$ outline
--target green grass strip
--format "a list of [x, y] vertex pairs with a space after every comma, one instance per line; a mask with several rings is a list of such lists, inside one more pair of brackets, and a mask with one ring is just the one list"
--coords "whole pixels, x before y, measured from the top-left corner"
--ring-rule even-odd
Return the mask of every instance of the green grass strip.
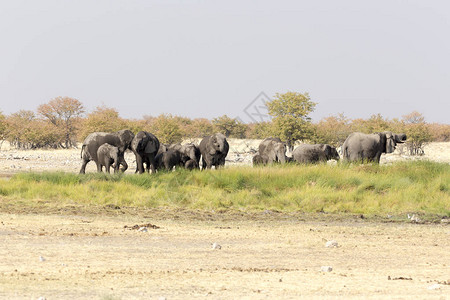
[[275, 210], [287, 212], [299, 211], [314, 212], [371, 214], [398, 214], [408, 212], [414, 212], [431, 214], [450, 215], [450, 165], [446, 164], [422, 161], [397, 163], [390, 165], [328, 165], [324, 164], [308, 166], [284, 165], [261, 167], [232, 167], [220, 170], [194, 171], [178, 170], [174, 172], [137, 175], [78, 174], [64, 173], [21, 173], [0, 182], [0, 198], [24, 201], [29, 200], [44, 200], [56, 204], [76, 203], [86, 205], [100, 205], [113, 204], [121, 206], [150, 207], [165, 207], [201, 209]]

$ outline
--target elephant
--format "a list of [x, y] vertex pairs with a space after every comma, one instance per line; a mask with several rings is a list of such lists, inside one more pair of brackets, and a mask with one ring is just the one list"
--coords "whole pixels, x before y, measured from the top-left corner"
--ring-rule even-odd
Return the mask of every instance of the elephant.
[[[99, 132], [95, 132], [88, 135], [84, 141], [81, 150], [82, 165], [79, 173], [84, 175], [87, 163], [92, 160], [96, 162], [98, 170], [98, 163], [97, 152], [99, 147], [104, 144], [107, 143], [113, 146], [118, 147], [120, 153], [125, 153], [126, 150], [130, 148], [134, 135], [130, 130], [121, 130], [114, 133]], [[121, 171], [125, 172], [128, 166], [122, 154], [119, 157], [119, 163], [122, 167]]]
[[172, 171], [173, 167], [181, 166], [185, 167], [181, 159], [181, 153], [176, 150], [170, 149], [165, 152], [163, 152], [157, 155], [155, 159], [157, 168], [158, 170], [162, 170], [164, 169], [168, 171]]
[[171, 149], [179, 151], [181, 155], [181, 159], [184, 165], [188, 160], [194, 160], [198, 163], [196, 164], [199, 165], [200, 159], [201, 154], [199, 149], [196, 145], [192, 143], [182, 145], [180, 144], [174, 144], [168, 145], [168, 149]]
[[281, 162], [283, 165], [286, 161], [286, 144], [279, 139], [279, 138], [270, 137], [265, 139], [260, 143], [259, 148], [259, 154], [263, 156], [267, 156], [268, 160], [267, 163], [270, 164], [274, 162]]
[[159, 154], [167, 151], [168, 149], [168, 145], [161, 143], [160, 144], [157, 154]]
[[265, 155], [256, 154], [252, 159], [253, 165], [253, 166], [262, 165], [266, 165], [268, 162], [268, 157]]
[[379, 133], [367, 134], [357, 132], [351, 133], [347, 138], [342, 146], [343, 158], [349, 162], [371, 162], [380, 163], [380, 158], [382, 153], [390, 153], [394, 152], [396, 145], [405, 142], [407, 138], [406, 134], [396, 134], [389, 131]]
[[197, 161], [193, 159], [191, 159], [187, 161], [186, 162], [184, 166], [186, 169], [191, 170], [195, 169], [199, 169], [199, 165]]
[[325, 162], [330, 159], [339, 160], [340, 158], [336, 148], [327, 144], [302, 144], [293, 150], [293, 158], [296, 162], [301, 163], [310, 163]]
[[133, 139], [131, 145], [131, 149], [135, 155], [136, 159], [136, 164], [137, 166], [136, 171], [140, 174], [144, 173], [144, 163], [146, 163], [146, 169], [148, 173], [151, 168], [152, 173], [155, 173], [156, 171], [155, 157], [160, 147], [160, 143], [156, 136], [148, 132], [144, 131], [139, 131]]
[[214, 134], [214, 135], [203, 138], [199, 145], [202, 161], [202, 169], [206, 168], [211, 169], [214, 165], [216, 169], [220, 167], [225, 165], [225, 159], [228, 153], [229, 149], [229, 145], [224, 134], [218, 133]]
[[119, 157], [124, 155], [122, 154], [124, 153], [120, 153], [119, 148], [111, 145], [107, 143], [105, 143], [100, 146], [97, 151], [97, 155], [98, 161], [97, 168], [98, 172], [102, 172], [102, 170], [103, 166], [104, 166], [107, 173], [110, 173], [110, 168], [112, 165], [116, 174], [119, 170]]

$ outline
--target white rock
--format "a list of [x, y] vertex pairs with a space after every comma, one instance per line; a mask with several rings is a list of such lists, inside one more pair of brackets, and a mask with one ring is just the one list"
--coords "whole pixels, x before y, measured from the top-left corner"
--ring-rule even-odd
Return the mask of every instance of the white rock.
[[148, 231], [147, 227], [140, 227], [138, 230], [138, 231], [143, 232], [147, 232]]
[[419, 222], [420, 221], [419, 217], [417, 217], [414, 213], [410, 218], [411, 222]]
[[46, 298], [42, 296], [37, 299], [38, 300], [46, 300]]
[[322, 272], [330, 272], [334, 269], [330, 266], [322, 266], [321, 269]]
[[39, 255], [39, 259], [42, 263], [43, 262], [46, 260], [44, 257], [40, 256]]
[[221, 249], [221, 245], [220, 245], [217, 243], [213, 243], [212, 245], [212, 249]]
[[329, 240], [331, 241], [327, 241], [325, 245], [325, 247], [329, 248], [338, 247], [338, 243], [335, 241], [333, 240]]
[[441, 288], [441, 285], [439, 284], [434, 284], [430, 286], [427, 288], [430, 290], [437, 290]]

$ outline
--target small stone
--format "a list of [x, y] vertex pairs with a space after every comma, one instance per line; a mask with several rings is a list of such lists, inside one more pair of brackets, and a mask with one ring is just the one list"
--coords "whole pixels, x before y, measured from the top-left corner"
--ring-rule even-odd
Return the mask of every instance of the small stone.
[[321, 269], [322, 272], [330, 272], [334, 269], [330, 266], [322, 266]]
[[439, 284], [434, 284], [430, 286], [427, 288], [430, 290], [437, 290], [441, 288], [441, 285]]
[[338, 247], [338, 243], [336, 241], [332, 240], [328, 241], [327, 241], [325, 245], [325, 247], [330, 248], [336, 248]]
[[416, 222], [414, 223], [420, 222], [419, 216], [418, 218], [415, 214], [409, 215], [408, 213], [407, 215], [408, 219], [412, 220], [410, 221], [412, 222]]
[[40, 256], [39, 255], [39, 259], [42, 263], [43, 262], [46, 260], [44, 257]]
[[446, 224], [450, 223], [450, 219], [441, 219], [441, 223]]
[[46, 300], [46, 298], [42, 296], [37, 299], [38, 300]]
[[221, 245], [220, 245], [217, 243], [213, 243], [212, 245], [212, 249], [216, 249], [220, 250], [221, 249]]
[[138, 231], [143, 232], [147, 232], [148, 231], [147, 227], [140, 227], [138, 230]]

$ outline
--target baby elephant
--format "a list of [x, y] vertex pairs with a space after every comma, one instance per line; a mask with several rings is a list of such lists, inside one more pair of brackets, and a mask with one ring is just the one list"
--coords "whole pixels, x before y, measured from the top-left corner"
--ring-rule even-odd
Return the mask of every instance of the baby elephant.
[[293, 157], [296, 162], [301, 163], [310, 163], [325, 162], [331, 159], [339, 160], [339, 155], [335, 147], [333, 147], [327, 144], [317, 144], [313, 145], [309, 144], [302, 144], [296, 148], [293, 152]]
[[186, 169], [191, 170], [195, 169], [199, 169], [199, 165], [196, 160], [192, 159], [191, 159], [187, 161], [186, 160], [185, 167]]
[[252, 158], [253, 166], [261, 165], [265, 165], [267, 164], [269, 159], [268, 156], [264, 155], [257, 154]]
[[170, 149], [165, 152], [159, 153], [155, 158], [158, 171], [159, 170], [166, 169], [164, 170], [170, 171], [176, 166], [182, 166], [181, 155], [179, 151]]
[[114, 173], [118, 173], [120, 165], [119, 162], [119, 157], [120, 155], [118, 147], [113, 146], [107, 143], [103, 143], [98, 149], [97, 152], [97, 156], [98, 160], [97, 167], [98, 172], [102, 172], [103, 165], [105, 168], [107, 173], [110, 173], [110, 167], [112, 166], [114, 169]]

